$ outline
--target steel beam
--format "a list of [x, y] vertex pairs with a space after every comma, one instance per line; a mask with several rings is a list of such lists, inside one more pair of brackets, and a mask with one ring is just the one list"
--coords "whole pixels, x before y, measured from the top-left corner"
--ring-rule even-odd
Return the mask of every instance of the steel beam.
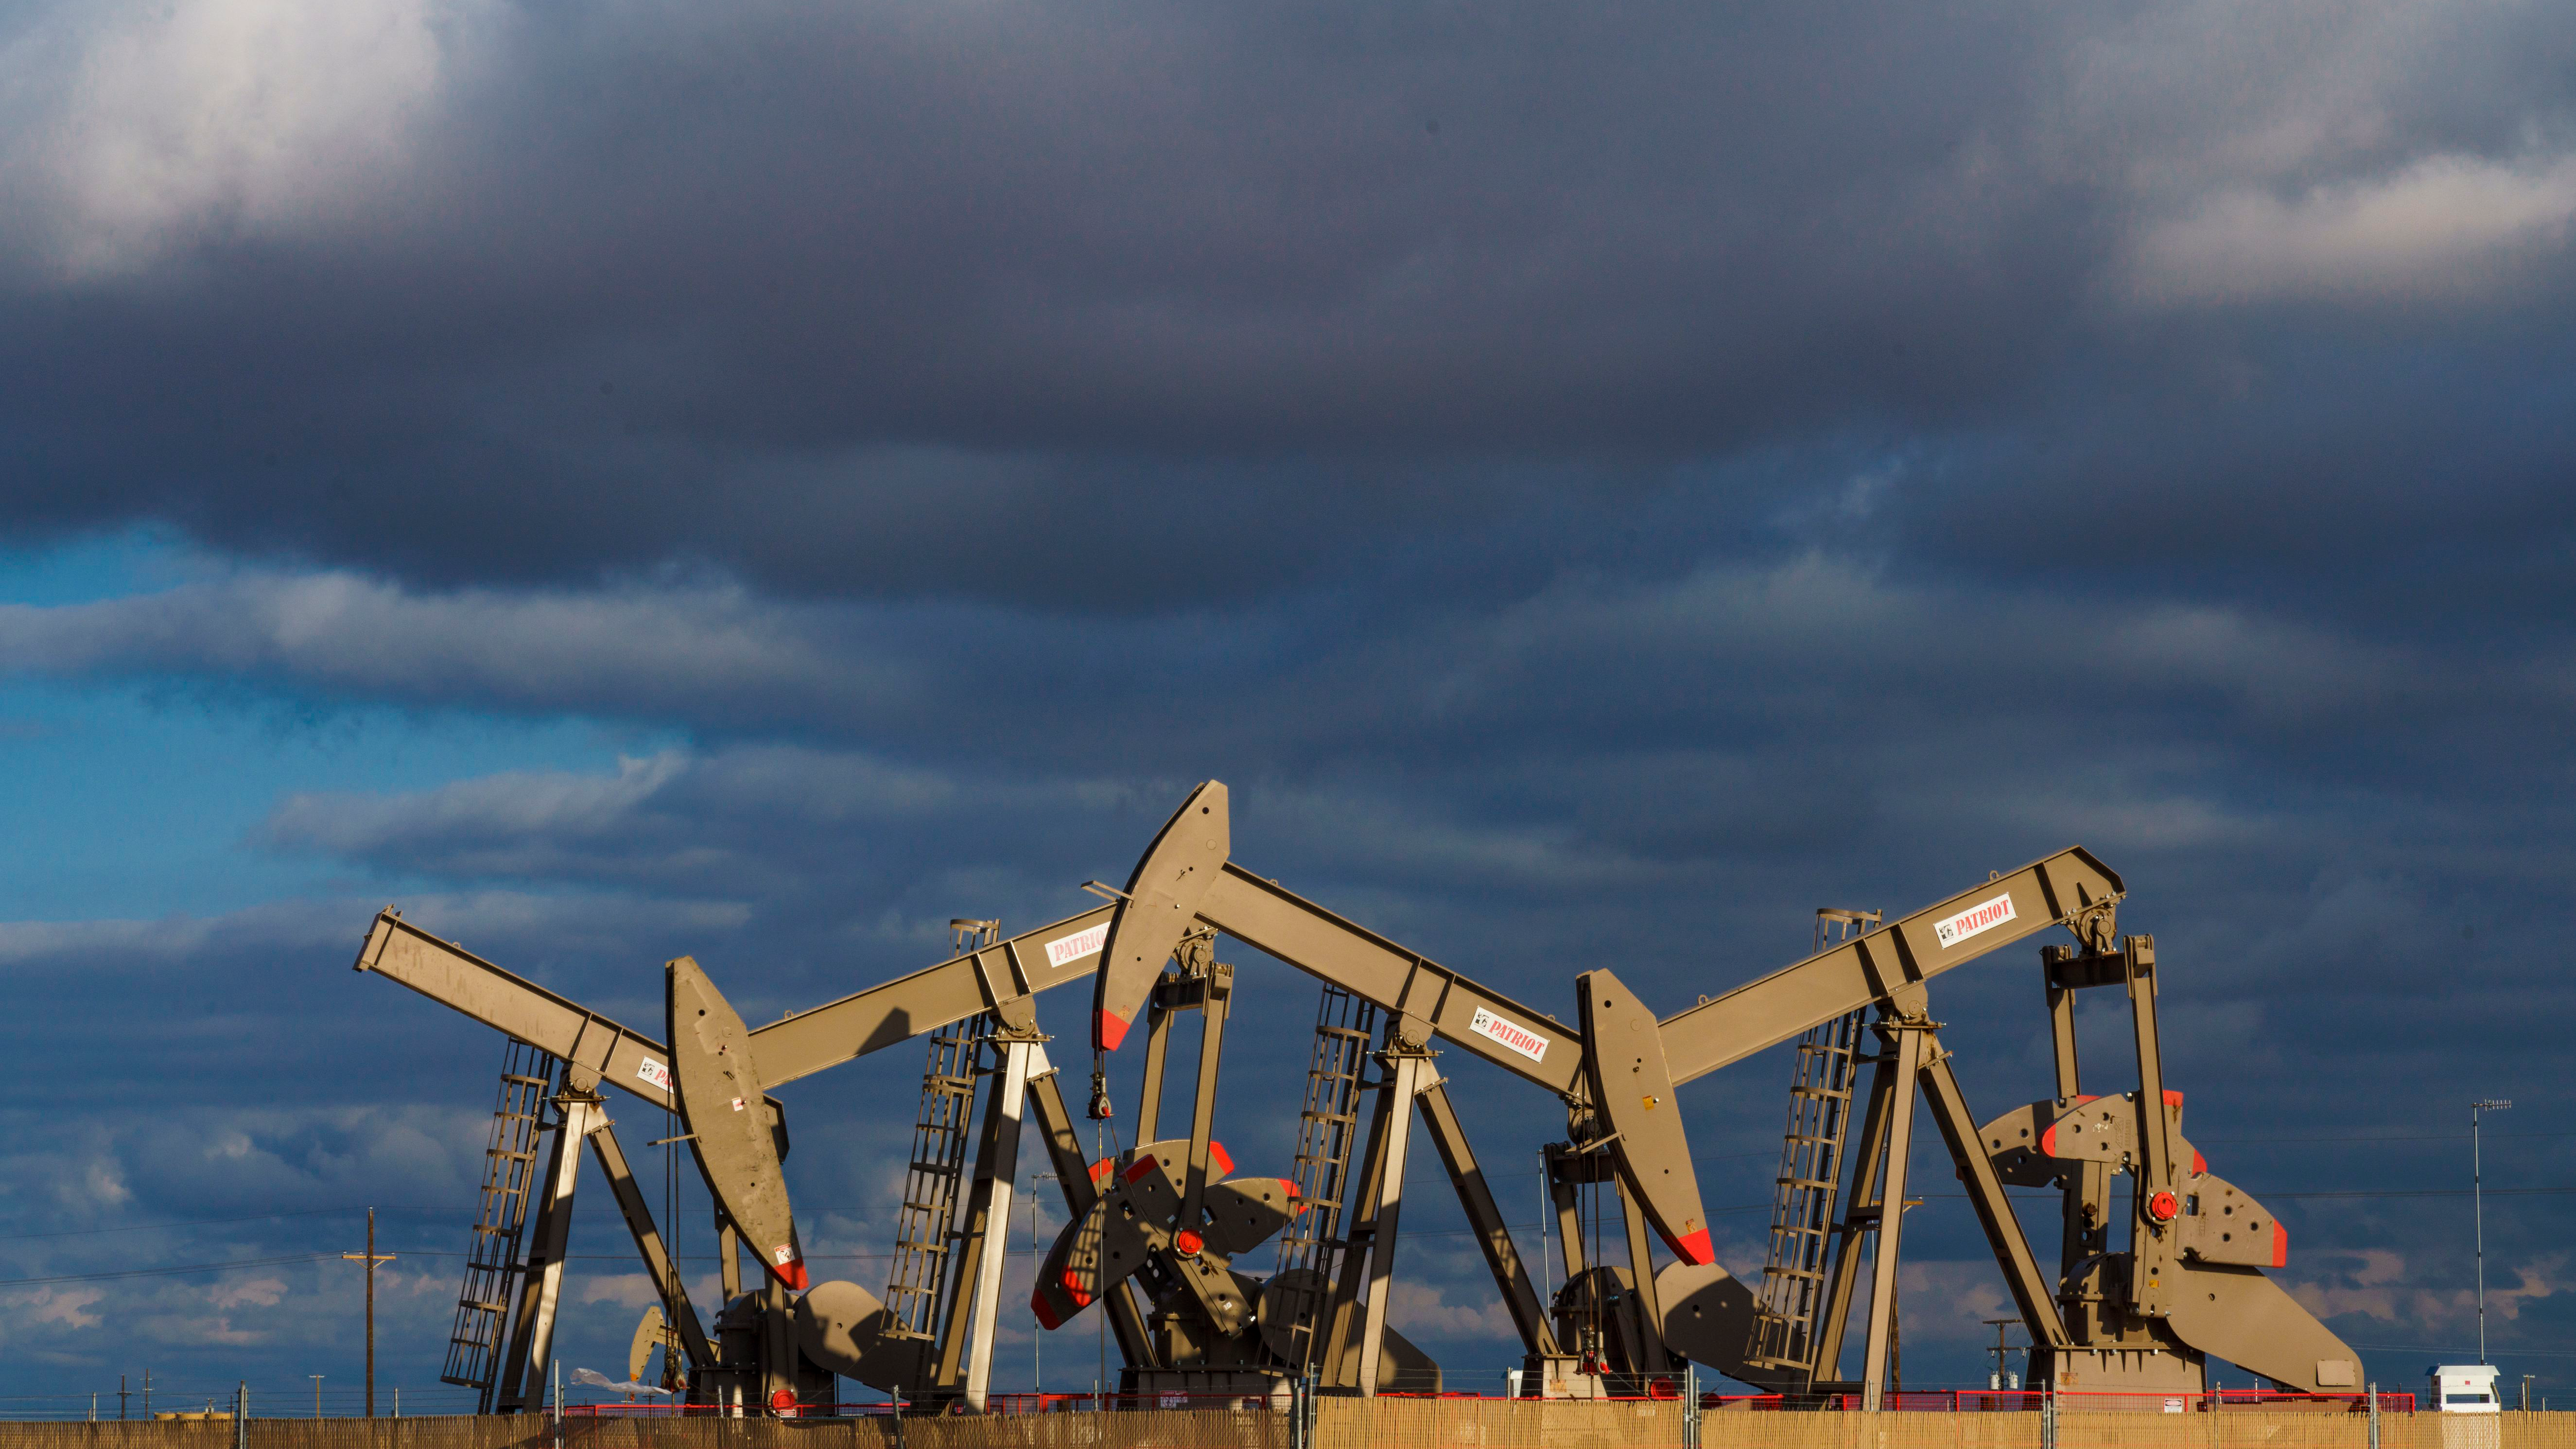
[[[1068, 1222], [1082, 1222], [1100, 1196], [1089, 1162], [1061, 1093], [1057, 1071], [1042, 1060], [1032, 1068], [1026, 1096], [1028, 1117], [1046, 1148], [1068, 1212]], [[1127, 1280], [1120, 1280], [1100, 1299], [1123, 1362], [1130, 1368], [1154, 1367], [1157, 1363], [1145, 1325]]]
[[1372, 1231], [1369, 1245], [1368, 1292], [1359, 1341], [1356, 1385], [1363, 1398], [1376, 1396], [1394, 1283], [1394, 1272], [1414, 1098], [1427, 1080], [1431, 1058], [1420, 1049], [1397, 1047], [1386, 1059], [1388, 1104], [1385, 1150], [1372, 1209]]
[[[1005, 1040], [1001, 1045], [1003, 1059], [992, 1110], [988, 1112], [984, 1148], [980, 1150], [976, 1200], [961, 1268], [961, 1287], [971, 1287], [963, 1377], [967, 1412], [983, 1413], [987, 1404], [1006, 1253], [1002, 1250], [1018, 1178], [1017, 1165], [1024, 1100], [1031, 1070], [1044, 1062], [1043, 1050], [1034, 1040]], [[943, 1358], [954, 1351], [943, 1348]]]
[[1976, 1121], [1970, 1113], [1946, 1052], [1931, 1033], [1925, 1032], [1920, 1077], [1927, 1106], [1951, 1156], [2018, 1309], [2035, 1343], [2053, 1347], [2068, 1346], [2068, 1336], [2049, 1277], [2043, 1273], [2010, 1203]]
[[509, 1353], [493, 1411], [500, 1413], [520, 1413], [532, 1399], [541, 1399], [559, 1302], [582, 1143], [598, 1113], [601, 1100], [595, 1094], [568, 1088], [554, 1098], [558, 1116], [520, 1292]]
[[1858, 1138], [1858, 1152], [1852, 1159], [1832, 1253], [1832, 1265], [1825, 1302], [1813, 1331], [1809, 1381], [1837, 1381], [1864, 1240], [1878, 1226], [1884, 1212], [1883, 1177], [1892, 1100], [1897, 1083], [1895, 1064], [1883, 1053], [1872, 1060], [1871, 1083]]
[[1670, 1357], [1662, 1335], [1662, 1315], [1656, 1291], [1646, 1213], [1624, 1175], [1617, 1182], [1628, 1259], [1633, 1282], [1626, 1309], [1631, 1318], [1632, 1332], [1629, 1339], [1639, 1356], [1638, 1370], [1653, 1375], [1670, 1371]]
[[1417, 1094], [1425, 1130], [1439, 1154], [1506, 1307], [1512, 1317], [1526, 1353], [1553, 1355], [1559, 1351], [1544, 1307], [1449, 1100], [1444, 1081], [1436, 1081]]
[[651, 1280], [662, 1299], [665, 1317], [677, 1332], [689, 1365], [694, 1369], [713, 1368], [718, 1360], [687, 1294], [684, 1278], [673, 1266], [644, 1195], [633, 1176], [609, 1121], [603, 1113], [588, 1135], [589, 1145], [613, 1194]]
[[1889, 1101], [1886, 1162], [1882, 1171], [1881, 1203], [1874, 1254], [1870, 1312], [1862, 1373], [1862, 1408], [1875, 1412], [1883, 1406], [1891, 1333], [1893, 1328], [1915, 1097], [1927, 1031], [1921, 1022], [1898, 1021], [1879, 1024], [1894, 1059], [1895, 1085]]
[[1231, 999], [1232, 967], [1210, 961], [1202, 986], [1202, 1031], [1193, 1090], [1193, 1113], [1179, 1222], [1185, 1226], [1195, 1226], [1201, 1219], [1210, 1170], [1210, 1147], [1223, 1041]]
[[1884, 999], [1876, 982], [1922, 982], [2056, 924], [2089, 926], [2112, 909], [2125, 890], [2120, 878], [2080, 846], [2059, 852], [1690, 1008], [1663, 1021], [1663, 1043], [1671, 1078], [1677, 1086], [1789, 1039], [1823, 1022]]

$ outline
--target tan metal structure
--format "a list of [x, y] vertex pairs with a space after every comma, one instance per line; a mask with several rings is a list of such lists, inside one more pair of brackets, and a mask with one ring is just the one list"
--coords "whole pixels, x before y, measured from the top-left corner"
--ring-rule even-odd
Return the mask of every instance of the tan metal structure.
[[[748, 1029], [696, 962], [684, 957], [666, 966], [666, 1008], [682, 1053], [434, 936], [389, 909], [378, 915], [354, 966], [392, 979], [564, 1061], [553, 1150], [540, 1177], [532, 1246], [498, 1401], [510, 1409], [530, 1400], [551, 1334], [579, 1155], [564, 1145], [588, 1140], [607, 1175], [692, 1370], [721, 1403], [766, 1403], [782, 1392], [811, 1402], [820, 1367], [884, 1387], [983, 1396], [998, 1308], [1000, 1255], [983, 1246], [1007, 1219], [1020, 1121], [1035, 1116], [1073, 1216], [1088, 1212], [1099, 1195], [1040, 1045], [1030, 995], [1092, 974], [1109, 911], [1104, 907], [963, 953], [947, 962], [757, 1029]], [[844, 1283], [799, 1316], [785, 1293], [806, 1283], [780, 1166], [787, 1148], [783, 1109], [764, 1090], [988, 1012], [1002, 1023], [1003, 1080], [986, 1113], [973, 1221], [966, 1231], [960, 1293], [933, 1358], [928, 1343], [868, 1344], [844, 1358], [828, 1348], [878, 1311], [873, 1294]], [[730, 1330], [711, 1343], [693, 1312], [601, 1107], [603, 1083], [682, 1115], [693, 1156], [719, 1206]], [[737, 1303], [733, 1240], [745, 1233], [772, 1280], [755, 1305]], [[1122, 1290], [1111, 1299], [1112, 1325], [1131, 1364], [1148, 1355], [1143, 1320]]]
[[[1064, 1190], [1070, 1220], [1041, 1269], [1033, 1304], [1046, 1327], [1101, 1304], [1128, 1366], [1124, 1389], [1253, 1392], [1303, 1372], [1348, 1393], [1437, 1384], [1437, 1370], [1387, 1323], [1416, 1119], [1440, 1156], [1523, 1343], [1533, 1394], [1578, 1396], [1677, 1371], [1683, 1356], [1769, 1389], [1883, 1392], [1904, 1194], [1918, 1089], [1984, 1227], [2049, 1383], [2143, 1389], [2197, 1385], [2211, 1353], [2297, 1388], [2343, 1387], [2351, 1355], [2262, 1275], [2286, 1243], [2268, 1214], [2189, 1152], [2155, 1052], [2153, 943], [2113, 935], [2121, 879], [2084, 850], [2068, 849], [1881, 926], [1873, 919], [1796, 963], [1663, 1019], [1607, 969], [1578, 975], [1573, 1024], [1519, 1003], [1234, 864], [1225, 786], [1209, 781], [1162, 828], [1113, 904], [1001, 941], [990, 928], [951, 961], [753, 1030], [689, 958], [666, 967], [666, 1047], [382, 913], [358, 962], [564, 1059], [566, 1084], [522, 1302], [513, 1371], [543, 1359], [577, 1138], [616, 1151], [598, 1110], [602, 1082], [679, 1111], [729, 1234], [738, 1225], [768, 1270], [759, 1301], [733, 1299], [721, 1353], [687, 1341], [691, 1365], [721, 1376], [757, 1362], [762, 1395], [791, 1391], [806, 1360], [875, 1385], [983, 1405], [999, 1307], [999, 1224], [1008, 1221], [1023, 1121], [1036, 1125]], [[853, 1283], [805, 1284], [772, 1087], [929, 1032], [943, 1032], [930, 1077], [984, 1101], [972, 1176], [947, 1239], [904, 1246], [929, 1256], [924, 1285], [896, 1311]], [[1840, 1054], [1831, 1085], [1848, 1112], [1859, 1066], [1873, 1076], [1853, 1151], [1833, 1142], [1844, 1183], [1804, 1185], [1838, 1220], [1805, 1228], [1797, 1264], [1815, 1286], [1767, 1308], [1716, 1262], [1675, 1090], [1696, 1078], [1822, 1027]], [[1240, 1177], [1211, 1132], [1235, 972], [1213, 956], [1220, 935], [1246, 942], [1326, 983], [1298, 1173], [1333, 1196], [1307, 1202], [1292, 1179]], [[2055, 925], [2080, 943], [2047, 952], [2059, 1096], [1981, 1126], [1970, 1113], [1928, 1010], [1931, 979]], [[1449, 1103], [1441, 1050], [1462, 1050], [1558, 1097], [1568, 1136], [1546, 1154], [1566, 1287], [1543, 1302]], [[1135, 1148], [1099, 1164], [1086, 1160], [1035, 1024], [1036, 993], [1088, 977], [1095, 1056], [1117, 1049], [1142, 1017], [1147, 1045]], [[2127, 987], [2145, 1082], [2127, 1099], [2087, 1098], [2076, 1089], [2072, 993], [2108, 984]], [[1202, 1032], [1187, 1135], [1158, 1139], [1166, 1048], [1177, 1020], [1193, 1011]], [[2055, 1274], [2042, 1268], [2005, 1197], [2006, 1185], [2059, 1187], [2069, 1236]], [[684, 1341], [696, 1327], [638, 1198], [629, 1220]], [[1617, 1197], [1627, 1263], [1596, 1262], [1585, 1246], [1586, 1201]], [[1862, 1372], [1846, 1384], [1838, 1369], [1865, 1262], [1871, 1271]], [[1237, 1270], [1242, 1255], [1304, 1214], [1321, 1215], [1291, 1235], [1268, 1282]], [[2133, 1174], [2131, 1250], [2110, 1251], [2111, 1176]], [[1381, 1040], [1334, 1023], [1335, 992], [1384, 1022]], [[964, 1120], [943, 1107], [941, 1138], [962, 1153]], [[1371, 1095], [1364, 1152], [1352, 1171], [1360, 1097]], [[1676, 1260], [1656, 1272], [1649, 1228]], [[1880, 1049], [1855, 1048], [1861, 1013]], [[1097, 1070], [1094, 1116], [1109, 1110]], [[946, 1196], [923, 1219], [950, 1221]]]
[[[1817, 1344], [1840, 1348], [1865, 1235], [1876, 1238], [1862, 1391], [1874, 1402], [1881, 1390], [1901, 1234], [1884, 1204], [1901, 1200], [1919, 1085], [2053, 1381], [2123, 1386], [2162, 1383], [2170, 1370], [2197, 1382], [2202, 1358], [2214, 1353], [2294, 1388], [2348, 1387], [2353, 1356], [2270, 1281], [2236, 1229], [2206, 1226], [2205, 1201], [2220, 1223], [2270, 1218], [2225, 1185], [2184, 1170], [2177, 1129], [2160, 1117], [2138, 1128], [2137, 1248], [2121, 1282], [2120, 1314], [2069, 1332], [2058, 1282], [2041, 1270], [2003, 1192], [2004, 1172], [1982, 1140], [1927, 1010], [1931, 979], [2054, 925], [2072, 931], [2085, 954], [2052, 947], [2052, 1006], [2089, 984], [2128, 983], [2150, 1102], [2162, 1091], [2154, 1040], [2151, 943], [2113, 943], [2121, 879], [2083, 849], [2069, 849], [1818, 951], [1807, 959], [1659, 1021], [1606, 970], [1577, 977], [1579, 1029], [1533, 1010], [1302, 898], [1232, 862], [1227, 790], [1212, 781], [1197, 788], [1147, 848], [1112, 917], [1093, 1006], [1094, 1050], [1115, 1051], [1178, 943], [1195, 930], [1233, 936], [1390, 1012], [1388, 1071], [1400, 1101], [1434, 1041], [1465, 1050], [1563, 1098], [1573, 1141], [1550, 1161], [1563, 1215], [1576, 1180], [1556, 1166], [1606, 1152], [1632, 1232], [1627, 1370], [1653, 1372], [1671, 1342], [1720, 1371], [1769, 1387], [1811, 1388], [1832, 1380], [1833, 1355], [1762, 1365], [1753, 1295], [1715, 1263], [1674, 1088], [1856, 1011], [1874, 1010], [1883, 1045]], [[2069, 1222], [2106, 1223], [2103, 1162], [2060, 1172], [2053, 1158], [2016, 1179], [2067, 1183]], [[1392, 1219], [1406, 1135], [1395, 1129], [1372, 1144], [1374, 1213]], [[2106, 1258], [2067, 1250], [2067, 1302], [2100, 1302]], [[1600, 1303], [1617, 1282], [1581, 1262], [1567, 1233], [1567, 1277]], [[1650, 1223], [1678, 1261], [1654, 1275], [1634, 1228]], [[2074, 1097], [2071, 1006], [2061, 1006], [2061, 1092]], [[1391, 1277], [1392, 1235], [1368, 1248], [1372, 1293]], [[1512, 1262], [1508, 1232], [1468, 1203], [1470, 1222]], [[1382, 1321], [1382, 1310], [1362, 1317], [1361, 1364]], [[1498, 1267], [1506, 1302], [1523, 1307], [1510, 1275]], [[1346, 1315], [1355, 1287], [1346, 1282], [1334, 1309]], [[1542, 1357], [1538, 1334], [1523, 1330], [1533, 1358]]]

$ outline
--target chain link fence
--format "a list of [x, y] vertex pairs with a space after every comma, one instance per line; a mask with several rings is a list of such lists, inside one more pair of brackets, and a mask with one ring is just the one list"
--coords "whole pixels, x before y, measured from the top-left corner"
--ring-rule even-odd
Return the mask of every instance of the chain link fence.
[[568, 1416], [558, 1424], [548, 1415], [168, 1421], [0, 1422], [0, 1449], [828, 1449], [2576, 1449], [2576, 1413], [2417, 1414], [2325, 1409], [2228, 1409], [2179, 1413], [2094, 1411], [1889, 1413], [1709, 1410], [1689, 1424], [1683, 1404], [1671, 1400], [1580, 1403], [1470, 1398], [1325, 1398], [1314, 1399], [1311, 1433], [1300, 1437], [1293, 1415], [1266, 1408], [1030, 1413], [954, 1416], [781, 1419], [626, 1415]]

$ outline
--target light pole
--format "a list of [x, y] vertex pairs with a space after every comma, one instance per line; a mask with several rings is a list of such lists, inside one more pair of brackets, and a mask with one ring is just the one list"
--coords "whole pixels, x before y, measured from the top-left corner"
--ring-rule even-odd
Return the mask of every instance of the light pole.
[[[1039, 1207], [1038, 1194], [1033, 1185], [1029, 1198], [1033, 1267], [1033, 1282], [1044, 1261], [1044, 1252], [1039, 1242]], [[1041, 1327], [1034, 1330], [1032, 1336], [1032, 1363], [1033, 1371], [1032, 1390], [1041, 1396], [1039, 1408], [1043, 1409], [1042, 1344], [1045, 1330]], [[1033, 1176], [1032, 1182], [1060, 1181], [1059, 1174], [1040, 1173]]]
[[2513, 1105], [2509, 1099], [2480, 1099], [2472, 1103], [2473, 1153], [2473, 1214], [2476, 1238], [2476, 1296], [2481, 1366], [2487, 1363], [2486, 1328], [2483, 1283], [2482, 1164], [2480, 1133], [2482, 1112], [2489, 1110], [2508, 1110]]

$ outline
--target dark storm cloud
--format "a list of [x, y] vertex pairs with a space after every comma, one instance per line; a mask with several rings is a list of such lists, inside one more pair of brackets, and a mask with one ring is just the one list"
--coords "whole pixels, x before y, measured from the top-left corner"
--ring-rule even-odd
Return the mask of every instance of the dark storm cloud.
[[[1815, 905], [1912, 907], [2079, 839], [2130, 876], [2129, 927], [2159, 936], [2171, 1064], [2214, 1162], [2257, 1194], [2448, 1180], [2456, 1145], [2306, 1140], [2449, 1131], [2468, 1096], [2511, 1091], [2536, 1118], [2566, 1109], [2560, 1072], [2497, 1041], [2573, 1007], [2551, 944], [2568, 870], [2570, 312], [2575, 27], [2555, 12], [2404, 5], [1658, 8], [680, 7], [199, 0], [22, 13], [0, 47], [0, 513], [15, 536], [166, 521], [208, 546], [190, 582], [89, 604], [0, 608], [0, 669], [207, 698], [640, 723], [684, 741], [595, 774], [526, 769], [419, 790], [293, 794], [244, 843], [336, 869], [335, 895], [195, 919], [0, 924], [0, 968], [41, 1014], [11, 1125], [12, 1220], [54, 1226], [402, 1196], [464, 1202], [496, 1045], [483, 1030], [344, 967], [383, 900], [510, 968], [653, 1030], [661, 960], [697, 953], [755, 1017], [820, 1001], [935, 959], [958, 913], [1026, 926], [1087, 905], [1075, 881], [1119, 877], [1190, 782], [1236, 786], [1238, 859], [1439, 959], [1560, 1012], [1573, 971], [1609, 965], [1667, 1010], [1801, 955]], [[2304, 1288], [2357, 1341], [2460, 1330], [2448, 1201], [2287, 1198]], [[12, 1300], [92, 1358], [118, 1336], [306, 1353], [323, 1278], [41, 1293]], [[881, 1247], [915, 1058], [894, 1051], [799, 1095], [795, 1190], [834, 1235]], [[1938, 1000], [1973, 1101], [1996, 1112], [2049, 1089], [2027, 956], [1944, 979]], [[1686, 1102], [1713, 1205], [1767, 1198], [1782, 1076], [1765, 1061], [1694, 1084]], [[1281, 1159], [1303, 1026], [1242, 1038], [1224, 1129], [1248, 1161]], [[2565, 1332], [2554, 1198], [2489, 1223], [2533, 1342]], [[1481, 1364], [1498, 1336], [1471, 1259], [1432, 1248], [1411, 1327]], [[1983, 1302], [1982, 1244], [1949, 1200], [1920, 1216], [1917, 1296]], [[1551, 1106], [1492, 1077], [1461, 1097], [1498, 1163], [1557, 1133]], [[1300, 1022], [1312, 996], [1246, 956], [1247, 1020]], [[1759, 1210], [1725, 1218], [1732, 1263], [1759, 1253]], [[2088, 1014], [2100, 1072], [2117, 1075], [2119, 1021]], [[613, 1354], [626, 1309], [571, 1329]], [[1970, 1372], [1966, 1319], [1929, 1332]], [[437, 1343], [438, 1290], [404, 1329]]]
[[[2538, 12], [2453, 25], [2412, 7], [1939, 10], [1861, 6], [1572, 14], [1542, 7], [1233, 11], [755, 7], [742, 11], [406, 4], [334, 18], [211, 3], [169, 16], [72, 10], [22, 21], [19, 137], [2, 172], [21, 256], [0, 303], [11, 453], [0, 496], [23, 527], [173, 518], [226, 547], [299, 552], [439, 581], [567, 579], [697, 557], [796, 592], [988, 597], [1075, 611], [1241, 598], [1398, 559], [1435, 532], [1530, 515], [1536, 488], [1577, 488], [1620, 510], [1681, 465], [1795, 445], [1802, 489], [1830, 483], [1846, 444], [1915, 450], [1924, 554], [2079, 552], [2101, 534], [2269, 533], [2286, 513], [2122, 506], [2130, 441], [2192, 433], [2203, 451], [2349, 493], [2405, 496], [2418, 462], [2488, 435], [2457, 409], [2516, 377], [2533, 410], [2567, 402], [2562, 368], [2529, 375], [2544, 317], [2565, 311], [2564, 35]], [[2348, 409], [2217, 405], [2230, 386], [2418, 400], [2405, 448], [2351, 449]], [[2425, 393], [2404, 368], [2336, 360], [2389, 339], [2452, 343], [2458, 369]], [[2330, 510], [2367, 549], [2416, 532], [2426, 507]], [[1963, 524], [1944, 497], [1978, 497], [2001, 444], [2004, 501]], [[2564, 439], [2525, 434], [2521, 472], [2565, 465]], [[2209, 474], [2189, 455], [2136, 467], [2150, 482]], [[2104, 424], [2073, 437], [2054, 426], [2070, 394]], [[2513, 515], [2565, 530], [2544, 499]], [[230, 41], [293, 33], [268, 53]]]

